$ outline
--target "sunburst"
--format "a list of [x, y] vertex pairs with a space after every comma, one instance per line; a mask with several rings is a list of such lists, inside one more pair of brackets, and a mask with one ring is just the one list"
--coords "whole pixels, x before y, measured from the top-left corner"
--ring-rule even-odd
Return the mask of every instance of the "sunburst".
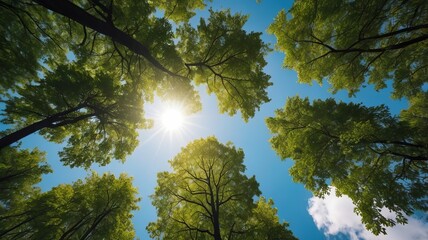
[[169, 132], [173, 132], [180, 131], [184, 127], [184, 123], [185, 117], [182, 109], [177, 106], [171, 107], [173, 106], [168, 106], [164, 111], [162, 114], [161, 119], [160, 118], [162, 125], [163, 129], [164, 129]]

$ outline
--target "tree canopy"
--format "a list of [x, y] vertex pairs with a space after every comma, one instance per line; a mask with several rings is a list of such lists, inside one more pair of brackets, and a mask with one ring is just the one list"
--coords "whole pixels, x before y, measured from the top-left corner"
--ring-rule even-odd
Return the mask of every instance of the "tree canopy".
[[[428, 108], [426, 104], [428, 97], [426, 90], [428, 27], [428, 2], [391, 0], [379, 1], [344, 1], [322, 0], [318, 1], [295, 1], [291, 9], [279, 13], [269, 28], [269, 32], [277, 37], [276, 49], [285, 53], [284, 66], [297, 71], [299, 82], [311, 84], [314, 80], [320, 84], [327, 81], [333, 93], [345, 88], [351, 96], [371, 83], [376, 90], [391, 87], [393, 98], [406, 98], [409, 102], [409, 108], [401, 112], [399, 116], [392, 116], [386, 106], [366, 107], [360, 104], [337, 102], [332, 99], [310, 101], [296, 97], [289, 98], [284, 108], [276, 111], [275, 117], [268, 118], [266, 122], [273, 135], [271, 142], [273, 148], [283, 159], [290, 158], [296, 162], [289, 172], [295, 181], [302, 183], [317, 196], [322, 196], [329, 191], [329, 185], [335, 186], [338, 194], [346, 194], [351, 198], [367, 229], [376, 234], [385, 233], [385, 227], [407, 222], [406, 215], [410, 215], [419, 210], [427, 211], [427, 186], [428, 140], [426, 136]], [[395, 213], [396, 218], [387, 218], [381, 213], [386, 209]]]
[[0, 165], [0, 215], [4, 214], [11, 209], [12, 209], [19, 205], [35, 192], [40, 191], [34, 186], [41, 181], [41, 175], [46, 174], [51, 172], [50, 167], [46, 164], [44, 154], [35, 148], [33, 151], [19, 149], [18, 147], [7, 147], [0, 150], [0, 154], [1, 158]]
[[[355, 205], [356, 212], [360, 215], [365, 226], [375, 234], [385, 233], [385, 227], [394, 225], [398, 223], [406, 223], [406, 215], [410, 215], [419, 210], [424, 211], [428, 210], [427, 193], [428, 186], [426, 180], [428, 172], [428, 141], [424, 131], [428, 125], [426, 96], [420, 95], [419, 101], [415, 101], [412, 106], [398, 117], [391, 116], [386, 106], [366, 107], [360, 104], [337, 102], [332, 99], [310, 101], [299, 97], [293, 97], [288, 99], [284, 108], [277, 110], [275, 116], [267, 119], [267, 124], [273, 135], [271, 142], [273, 148], [283, 159], [288, 158], [294, 159], [295, 164], [290, 168], [290, 173], [294, 180], [302, 183], [317, 196], [323, 196], [329, 191], [329, 185], [336, 187], [338, 194], [345, 194], [350, 197]], [[382, 212], [385, 208], [396, 214], [395, 220], [384, 216]]]
[[254, 176], [249, 178], [244, 174], [245, 168], [243, 164], [244, 154], [241, 149], [236, 149], [231, 143], [221, 144], [213, 137], [197, 140], [187, 145], [170, 163], [173, 168], [173, 172], [162, 172], [158, 174], [158, 185], [152, 198], [153, 204], [157, 209], [158, 217], [157, 221], [150, 223], [147, 229], [150, 233], [152, 238], [159, 239], [275, 239], [281, 237], [285, 239], [295, 239], [291, 232], [287, 228], [289, 224], [280, 222], [273, 207], [273, 201], [260, 198], [258, 202], [254, 203], [253, 198], [261, 194]]
[[[79, 180], [71, 184], [62, 184], [44, 193], [36, 192], [29, 195], [27, 200], [17, 204], [6, 212], [0, 214], [0, 238], [5, 239], [134, 239], [135, 233], [131, 219], [133, 211], [138, 209], [137, 203], [139, 199], [136, 195], [136, 190], [131, 183], [131, 178], [123, 174], [117, 178], [112, 174], [99, 175], [94, 173], [84, 180]], [[34, 172], [33, 176], [41, 176]]]
[[51, 141], [61, 142], [68, 137], [68, 144], [60, 154], [65, 164], [72, 166], [83, 166], [88, 168], [93, 161], [105, 166], [112, 158], [125, 160], [126, 156], [131, 153], [137, 145], [137, 129], [150, 127], [150, 122], [143, 118], [143, 109], [142, 92], [133, 84], [123, 83], [102, 72], [87, 70], [77, 62], [58, 66], [54, 71], [47, 72], [44, 78], [22, 86], [17, 91], [17, 96], [12, 97], [5, 101], [5, 107], [2, 122], [15, 125], [18, 130], [8, 134], [0, 140], [0, 147], [6, 146], [21, 139], [26, 136], [37, 131]]
[[[53, 143], [68, 143], [59, 154], [63, 163], [72, 167], [90, 168], [93, 162], [104, 166], [113, 159], [124, 160], [137, 146], [138, 129], [151, 127], [151, 121], [144, 117], [144, 103], [153, 101], [155, 95], [168, 99], [183, 102], [187, 112], [195, 112], [201, 109], [197, 87], [202, 84], [206, 86], [208, 93], [216, 95], [220, 112], [233, 115], [239, 112], [245, 121], [252, 117], [262, 104], [269, 101], [266, 90], [270, 85], [269, 76], [262, 71], [266, 64], [265, 56], [271, 50], [261, 39], [261, 33], [243, 31], [248, 16], [232, 13], [228, 10], [218, 11], [209, 10], [209, 16], [192, 25], [188, 20], [195, 15], [194, 11], [206, 7], [203, 0], [170, 1], [122, 1], [118, 3], [111, 0], [64, 1], [42, 0], [0, 0], [0, 72], [0, 98], [4, 106], [1, 122], [11, 128], [0, 134], [1, 171], [6, 173], [0, 184], [9, 190], [1, 193], [2, 209], [0, 237], [9, 239], [20, 238], [85, 239], [89, 238], [132, 239], [134, 235], [130, 218], [138, 200], [128, 178], [122, 175], [118, 180], [111, 174], [100, 176], [94, 174], [85, 181], [79, 180], [72, 184], [62, 184], [44, 193], [34, 186], [49, 169], [44, 163], [43, 153], [37, 150], [32, 151], [20, 150], [20, 141], [29, 135], [37, 132]], [[254, 178], [248, 179], [242, 175], [236, 175], [237, 181], [246, 181], [254, 190], [245, 199], [247, 205], [244, 210], [252, 211], [254, 205], [252, 197], [259, 192]], [[287, 225], [272, 217], [264, 221], [271, 221], [280, 235]], [[222, 205], [234, 200], [235, 194], [228, 197]], [[242, 163], [237, 171], [243, 171]], [[267, 206], [272, 207], [273, 203], [269, 201]]]
[[[196, 28], [187, 22], [195, 9], [204, 7], [204, 2], [199, 0], [179, 1], [127, 1], [116, 4], [111, 1], [64, 1], [40, 0], [29, 2], [24, 0], [16, 1], [2, 0], [0, 5], [10, 18], [5, 19], [5, 44], [13, 44], [8, 36], [28, 33], [26, 37], [35, 43], [33, 47], [28, 48], [28, 54], [32, 56], [28, 61], [28, 74], [24, 70], [21, 75], [10, 74], [11, 79], [4, 83], [3, 87], [11, 90], [24, 81], [30, 81], [37, 77], [37, 72], [48, 67], [55, 69], [57, 64], [68, 60], [65, 55], [70, 52], [74, 53], [76, 58], [83, 61], [87, 68], [99, 69], [121, 80], [142, 82], [139, 88], [144, 88], [145, 100], [152, 100], [155, 93], [161, 96], [175, 95], [190, 105], [189, 109], [193, 111], [198, 109], [199, 101], [194, 85], [204, 84], [208, 86], [210, 93], [214, 93], [218, 98], [220, 111], [234, 114], [239, 110], [245, 120], [253, 116], [262, 103], [269, 101], [266, 90], [271, 84], [267, 75], [262, 70], [266, 64], [264, 57], [270, 49], [260, 38], [261, 33], [247, 32], [242, 28], [248, 17], [237, 14], [232, 15], [228, 10], [217, 12], [210, 10], [209, 19], [202, 19]], [[6, 58], [5, 61], [12, 61], [21, 57], [18, 50], [18, 55]], [[164, 10], [164, 16], [160, 17], [153, 13], [159, 10]], [[27, 79], [15, 82], [15, 77], [24, 78], [24, 72]], [[177, 28], [172, 28], [172, 21]]]
[[[13, 144], [32, 133], [39, 132], [49, 141], [62, 142], [67, 139], [68, 144], [60, 154], [65, 165], [89, 167], [94, 162], [104, 165], [115, 159], [123, 160], [137, 147], [137, 129], [151, 127], [150, 121], [144, 118], [144, 103], [153, 101], [155, 94], [165, 99], [182, 102], [188, 112], [194, 112], [201, 108], [198, 94], [195, 89], [197, 85], [206, 84], [209, 93], [217, 95], [220, 112], [232, 115], [240, 111], [244, 121], [254, 116], [261, 104], [269, 101], [266, 90], [271, 84], [263, 69], [266, 64], [264, 57], [270, 49], [260, 38], [261, 34], [242, 30], [248, 16], [231, 13], [227, 10], [217, 12], [210, 10], [208, 19], [202, 18], [196, 27], [187, 22], [194, 14], [194, 10], [205, 6], [201, 0], [177, 1], [127, 1], [116, 4], [112, 1], [59, 1], [43, 0], [31, 1], [21, 0], [17, 1], [1, 0], [0, 9], [6, 14], [0, 18], [1, 22], [2, 63], [0, 67], [3, 72], [0, 93], [6, 106], [1, 123], [12, 124], [12, 128], [2, 134], [0, 148]], [[154, 14], [162, 9], [164, 15]]]
[[[36, 132], [52, 142], [66, 144], [59, 154], [64, 165], [89, 169], [94, 162], [104, 166], [114, 159], [124, 161], [138, 145], [138, 130], [152, 127], [152, 121], [145, 117], [144, 106], [158, 97], [182, 103], [187, 113], [198, 112], [202, 108], [198, 91], [200, 85], [216, 96], [219, 112], [234, 115], [238, 113], [245, 122], [254, 116], [262, 104], [269, 102], [267, 88], [272, 85], [270, 78], [263, 70], [267, 63], [264, 57], [272, 50], [261, 38], [261, 33], [244, 30], [248, 16], [226, 10], [216, 11], [209, 9], [206, 17], [190, 21], [196, 10], [206, 8], [205, 0], [123, 0], [0, 0], [0, 99], [2, 110], [0, 122], [10, 129], [0, 131], [0, 238], [11, 239], [132, 239], [136, 236], [130, 219], [139, 199], [129, 177], [95, 174], [71, 184], [62, 184], [44, 193], [37, 187], [42, 175], [51, 172], [41, 151], [21, 149], [21, 140]], [[267, 119], [267, 124], [273, 135], [271, 142], [273, 148], [283, 159], [291, 158], [296, 162], [289, 172], [294, 180], [302, 183], [317, 196], [324, 196], [333, 184], [338, 195], [345, 194], [351, 198], [366, 227], [376, 234], [385, 233], [385, 227], [407, 222], [406, 217], [418, 211], [427, 211], [428, 139], [428, 98], [426, 77], [428, 69], [428, 2], [424, 0], [337, 1], [333, 0], [295, 1], [289, 12], [281, 11], [268, 30], [277, 37], [276, 49], [285, 53], [284, 66], [297, 71], [299, 81], [305, 83], [330, 83], [333, 93], [345, 88], [351, 96], [370, 83], [377, 90], [391, 86], [393, 98], [407, 98], [410, 107], [394, 117], [385, 106], [367, 107], [360, 104], [338, 102], [332, 99], [311, 101], [297, 97], [289, 98], [284, 109], [276, 110], [276, 116]], [[214, 137], [193, 141], [170, 161], [173, 171], [158, 173], [158, 186], [152, 199], [159, 218], [147, 227], [152, 237], [158, 239], [295, 239], [287, 224], [279, 219], [273, 200], [262, 197], [255, 177], [245, 176], [244, 153], [230, 143], [222, 144]], [[385, 209], [395, 213], [395, 217], [384, 217]]]
[[347, 89], [351, 95], [367, 84], [373, 84], [376, 89], [386, 88], [388, 80], [392, 80], [393, 96], [397, 98], [412, 96], [422, 91], [422, 87], [427, 83], [428, 59], [428, 2], [423, 0], [407, 1], [394, 0], [368, 1], [360, 0], [350, 1], [320, 0], [318, 1], [296, 1], [288, 12], [280, 12], [268, 30], [277, 37], [277, 49], [285, 53], [284, 67], [296, 70], [298, 74], [298, 81], [304, 83], [310, 83], [314, 80], [321, 84], [325, 78], [331, 85], [331, 89], [335, 92], [341, 89]]

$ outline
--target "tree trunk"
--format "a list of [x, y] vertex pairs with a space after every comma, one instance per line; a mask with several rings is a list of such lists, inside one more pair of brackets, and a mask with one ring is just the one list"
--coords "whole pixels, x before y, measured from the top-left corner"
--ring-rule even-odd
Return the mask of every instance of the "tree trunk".
[[214, 239], [217, 240], [221, 240], [222, 238], [221, 239], [220, 229], [219, 216], [219, 212], [217, 211], [216, 210], [213, 214], [214, 235]]

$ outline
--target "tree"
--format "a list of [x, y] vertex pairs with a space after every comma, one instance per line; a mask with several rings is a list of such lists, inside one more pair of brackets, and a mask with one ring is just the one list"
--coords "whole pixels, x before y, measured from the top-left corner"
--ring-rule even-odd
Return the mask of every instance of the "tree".
[[17, 130], [6, 135], [0, 139], [0, 148], [7, 146], [33, 133], [38, 131], [50, 141], [61, 142], [68, 137], [68, 144], [60, 154], [65, 164], [73, 166], [83, 166], [88, 169], [93, 161], [103, 165], [109, 163], [112, 157], [116, 159], [125, 160], [126, 156], [132, 152], [138, 143], [137, 136], [137, 129], [150, 127], [150, 123], [143, 118], [143, 108], [142, 93], [136, 84], [120, 82], [118, 78], [113, 78], [109, 75], [102, 72], [86, 70], [80, 63], [76, 62], [58, 66], [54, 71], [47, 72], [44, 78], [25, 85], [17, 90], [17, 96], [12, 97], [5, 102], [6, 107], [4, 111], [2, 122], [16, 125]]
[[[267, 119], [267, 125], [274, 136], [270, 140], [273, 148], [283, 159], [290, 158], [296, 162], [289, 171], [295, 181], [300, 182], [317, 196], [322, 197], [329, 191], [329, 185], [336, 187], [338, 195], [344, 194], [350, 197], [355, 205], [355, 211], [360, 215], [365, 226], [375, 234], [385, 233], [385, 227], [407, 222], [406, 215], [411, 215], [417, 210], [426, 211], [428, 207], [427, 197], [428, 151], [428, 142], [425, 134], [422, 130], [428, 126], [427, 118], [421, 118], [414, 121], [424, 121], [423, 125], [419, 123], [415, 125], [408, 121], [408, 115], [426, 117], [426, 94], [420, 96], [419, 101], [415, 100], [414, 105], [397, 117], [391, 116], [386, 106], [366, 107], [360, 104], [337, 102], [332, 99], [310, 101], [296, 97], [289, 98], [284, 108], [277, 110], [275, 116]], [[386, 209], [395, 213], [395, 219], [385, 217], [381, 212]]]
[[137, 203], [140, 199], [136, 197], [137, 191], [131, 184], [132, 179], [124, 174], [117, 178], [112, 174], [105, 174], [100, 176], [93, 172], [85, 181], [79, 180], [71, 184], [63, 184], [58, 186], [47, 192], [34, 195], [27, 201], [20, 212], [13, 215], [5, 216], [1, 216], [0, 235], [2, 239], [115, 239], [134, 239], [135, 235], [131, 220], [132, 215], [131, 211], [138, 209]]
[[280, 12], [268, 30], [277, 36], [277, 49], [285, 53], [284, 66], [296, 70], [298, 74], [298, 80], [303, 83], [312, 83], [313, 79], [321, 84], [326, 78], [331, 85], [333, 92], [346, 88], [351, 96], [367, 83], [375, 85], [375, 89], [386, 88], [388, 80], [393, 80], [393, 97], [399, 98], [412, 96], [422, 91], [423, 87], [427, 82], [428, 60], [428, 2], [423, 0], [407, 1], [394, 0], [368, 1], [361, 0], [351, 1], [321, 0], [317, 1], [296, 1], [289, 12]]
[[18, 149], [17, 147], [7, 147], [0, 150], [1, 159], [0, 164], [0, 215], [6, 214], [10, 209], [14, 209], [29, 197], [39, 190], [33, 186], [41, 181], [41, 175], [51, 172], [49, 166], [45, 163], [44, 154], [36, 149], [31, 151]]
[[[157, 208], [158, 220], [149, 224], [147, 228], [153, 239], [250, 239], [261, 233], [264, 237], [257, 239], [274, 239], [275, 236], [263, 235], [267, 229], [258, 229], [260, 222], [268, 222], [273, 224], [269, 227], [276, 228], [278, 234], [285, 233], [289, 239], [294, 239], [290, 231], [286, 229], [287, 224], [281, 224], [276, 216], [270, 216], [277, 213], [271, 209], [273, 202], [266, 206], [263, 197], [258, 206], [253, 203], [253, 197], [261, 194], [254, 176], [249, 178], [244, 174], [245, 168], [243, 164], [244, 154], [241, 149], [236, 149], [231, 143], [221, 144], [213, 136], [206, 139], [196, 140], [184, 148], [170, 163], [173, 168], [173, 172], [162, 172], [158, 174], [158, 185], [152, 199], [153, 205]], [[267, 216], [263, 218], [256, 218], [259, 216]]]
[[[245, 120], [252, 117], [261, 104], [268, 101], [266, 88], [271, 85], [269, 78], [262, 70], [266, 64], [264, 57], [270, 48], [260, 40], [260, 33], [248, 33], [241, 29], [248, 17], [237, 14], [232, 16], [228, 10], [218, 12], [210, 11], [210, 17], [206, 20], [202, 19], [196, 29], [187, 23], [195, 9], [205, 7], [202, 0], [174, 1], [127, 1], [116, 4], [112, 1], [65, 1], [37, 0], [30, 2], [24, 0], [16, 1], [1, 0], [0, 7], [11, 16], [13, 21], [22, 25], [20, 32], [10, 29], [13, 35], [26, 30], [30, 37], [40, 40], [42, 44], [54, 42], [57, 48], [62, 49], [61, 53], [44, 52], [41, 57], [50, 68], [54, 69], [56, 64], [64, 61], [65, 54], [70, 51], [74, 53], [77, 59], [84, 60], [87, 69], [102, 68], [107, 73], [115, 73], [126, 82], [132, 79], [142, 82], [145, 87], [145, 100], [152, 100], [154, 93], [163, 96], [176, 95], [189, 104], [195, 105], [191, 110], [198, 110], [199, 100], [195, 88], [190, 79], [197, 85], [204, 83], [208, 86], [210, 93], [215, 93], [219, 101], [220, 111], [234, 114], [239, 110]], [[154, 11], [164, 10], [164, 17], [156, 17]], [[36, 61], [36, 71], [46, 67]], [[174, 21], [177, 27], [174, 32], [170, 21]]]

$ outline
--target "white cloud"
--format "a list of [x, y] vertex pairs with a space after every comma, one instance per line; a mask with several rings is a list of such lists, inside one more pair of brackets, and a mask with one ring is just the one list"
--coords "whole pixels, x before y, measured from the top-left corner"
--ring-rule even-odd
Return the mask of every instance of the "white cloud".
[[[353, 240], [363, 239], [368, 240], [424, 240], [428, 239], [428, 223], [412, 217], [408, 217], [408, 224], [404, 225], [399, 224], [392, 228], [386, 228], [387, 235], [382, 235], [376, 236], [364, 228], [364, 226], [361, 222], [361, 218], [353, 212], [354, 206], [350, 198], [346, 196], [338, 197], [335, 196], [335, 189], [333, 187], [330, 194], [323, 199], [315, 197], [309, 198], [309, 206], [308, 213], [312, 216], [317, 227], [324, 232], [325, 236], [333, 236], [340, 233], [345, 235]], [[386, 215], [392, 216], [393, 213], [385, 212]]]

